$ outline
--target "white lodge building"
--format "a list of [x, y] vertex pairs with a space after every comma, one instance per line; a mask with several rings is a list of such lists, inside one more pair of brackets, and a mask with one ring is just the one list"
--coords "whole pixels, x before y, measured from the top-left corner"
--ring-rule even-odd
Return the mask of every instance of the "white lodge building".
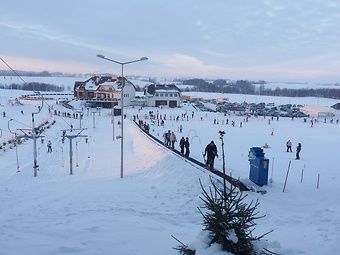
[[181, 91], [177, 86], [173, 85], [169, 85], [151, 84], [146, 87], [144, 91], [144, 94], [147, 99], [147, 106], [154, 107], [162, 106], [162, 105], [171, 107], [171, 108], [179, 106], [181, 98]]
[[[75, 82], [74, 89], [74, 97], [80, 100], [85, 100], [87, 104], [92, 105], [92, 107], [101, 107], [110, 108], [114, 105], [117, 105], [121, 98], [121, 94], [122, 90], [121, 88], [122, 78], [114, 76], [100, 76], [92, 75], [92, 77], [83, 82]], [[136, 97], [136, 88], [134, 84], [130, 81], [124, 77], [123, 102], [125, 107], [131, 105], [132, 100]]]

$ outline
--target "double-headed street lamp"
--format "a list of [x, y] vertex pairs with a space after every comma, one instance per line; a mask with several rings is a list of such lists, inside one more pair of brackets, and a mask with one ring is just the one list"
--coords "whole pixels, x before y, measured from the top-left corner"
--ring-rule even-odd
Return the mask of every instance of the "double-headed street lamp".
[[110, 59], [105, 57], [104, 55], [99, 54], [96, 56], [102, 59], [113, 62], [117, 64], [121, 65], [121, 139], [121, 178], [123, 178], [123, 135], [123, 124], [124, 116], [123, 112], [124, 104], [124, 95], [123, 91], [125, 83], [124, 78], [124, 74], [123, 70], [124, 66], [125, 65], [141, 61], [149, 60], [148, 59], [147, 57], [143, 57], [137, 60], [130, 61], [126, 62], [121, 62]]

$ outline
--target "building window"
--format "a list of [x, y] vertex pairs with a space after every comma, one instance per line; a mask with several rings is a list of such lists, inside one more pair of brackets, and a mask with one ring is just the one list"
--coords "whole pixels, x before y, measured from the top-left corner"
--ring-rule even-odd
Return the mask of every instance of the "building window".
[[160, 93], [160, 97], [163, 97], [163, 93]]
[[170, 92], [169, 97], [173, 97], [173, 94], [171, 93]]
[[175, 92], [174, 97], [177, 97], [177, 94]]
[[167, 97], [168, 97], [168, 93], [164, 93], [164, 96]]
[[155, 96], [158, 97], [160, 95], [157, 93], [155, 93]]

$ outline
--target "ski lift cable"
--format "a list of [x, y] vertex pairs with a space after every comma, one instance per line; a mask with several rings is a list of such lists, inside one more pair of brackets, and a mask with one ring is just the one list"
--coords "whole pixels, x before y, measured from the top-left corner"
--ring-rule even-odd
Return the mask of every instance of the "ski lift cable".
[[[18, 77], [24, 84], [27, 84], [27, 82], [12, 68], [4, 59], [0, 57], [1, 61]], [[39, 114], [43, 107], [44, 101], [43, 97], [39, 91], [35, 91], [33, 92], [37, 94], [37, 95], [41, 97], [42, 103], [41, 102], [41, 107], [39, 107], [39, 111], [31, 114]]]
[[30, 126], [22, 122], [12, 118], [8, 116], [5, 117], [10, 118], [8, 119], [12, 120], [26, 127], [30, 128]]
[[64, 117], [57, 115], [57, 117], [61, 118], [70, 128], [72, 125], [73, 124], [69, 124]]
[[58, 139], [58, 135], [57, 137], [52, 135], [45, 134], [44, 136], [48, 138], [48, 139], [52, 138], [56, 140]]
[[2, 131], [4, 131], [10, 133], [12, 133], [10, 131], [3, 129], [0, 128], [0, 135], [1, 133], [0, 138], [2, 135]]
[[12, 73], [15, 73], [20, 79], [22, 81], [26, 84], [25, 80], [23, 80], [23, 78], [13, 69], [12, 68], [8, 63], [7, 65], [7, 63], [4, 59], [0, 57], [1, 61], [12, 71], [14, 72]]

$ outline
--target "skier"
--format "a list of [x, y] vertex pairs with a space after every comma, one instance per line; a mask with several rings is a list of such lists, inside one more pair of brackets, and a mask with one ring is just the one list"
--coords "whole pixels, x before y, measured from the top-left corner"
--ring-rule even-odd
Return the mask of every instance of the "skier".
[[298, 145], [296, 151], [296, 159], [299, 160], [300, 159], [299, 154], [301, 150], [301, 143], [298, 143]]
[[47, 150], [48, 153], [52, 152], [52, 145], [50, 139], [47, 144], [48, 152]]
[[180, 151], [183, 156], [184, 154], [185, 141], [184, 137], [182, 137], [179, 144], [180, 146], [181, 151]]
[[287, 152], [291, 151], [289, 152], [292, 152], [292, 147], [291, 149], [292, 144], [290, 140], [289, 140], [286, 142]]
[[213, 170], [214, 168], [214, 160], [216, 155], [218, 158], [217, 149], [217, 148], [213, 141], [212, 141], [206, 146], [205, 150], [204, 157], [207, 155], [206, 165], [209, 170]]
[[189, 157], [190, 149], [189, 151], [190, 144], [188, 138], [189, 137], [186, 137], [185, 144], [185, 158], [188, 158]]

